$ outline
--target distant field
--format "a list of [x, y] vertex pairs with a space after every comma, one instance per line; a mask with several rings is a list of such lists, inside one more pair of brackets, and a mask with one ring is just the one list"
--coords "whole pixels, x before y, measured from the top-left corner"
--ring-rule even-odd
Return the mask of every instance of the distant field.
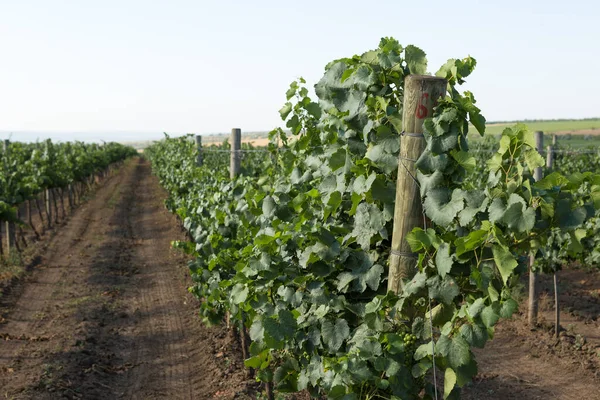
[[[579, 134], [585, 134], [600, 135], [600, 118], [596, 119], [576, 120], [561, 120], [539, 121], [523, 121], [531, 130], [538, 131], [542, 131], [546, 134], [553, 133], [564, 134], [568, 133]], [[506, 123], [499, 123], [487, 124], [486, 129], [486, 134], [499, 134], [508, 126], [514, 125], [517, 122], [508, 122]]]
[[[577, 120], [556, 120], [534, 121], [521, 121], [534, 131], [543, 131], [545, 135], [547, 144], [553, 134], [559, 135], [559, 141], [565, 143], [568, 139], [568, 144], [574, 147], [585, 147], [591, 145], [600, 145], [600, 118], [595, 119]], [[256, 146], [265, 146], [269, 143], [267, 131], [261, 132], [246, 132], [242, 131], [242, 143], [250, 143]], [[499, 135], [505, 128], [516, 124], [518, 122], [502, 122], [500, 123], [488, 123], [486, 127], [486, 134], [493, 135]], [[202, 135], [203, 145], [220, 144], [231, 135], [227, 133]], [[155, 141], [122, 142], [129, 145], [139, 150], [142, 150], [150, 145]], [[474, 128], [469, 131], [475, 132]]]
[[[577, 120], [557, 120], [535, 121], [522, 121], [531, 131], [540, 131], [544, 132], [544, 140], [545, 144], [550, 144], [553, 135], [557, 135], [558, 142], [562, 144], [577, 148], [600, 145], [600, 118], [595, 119]], [[519, 122], [504, 122], [500, 123], [490, 123], [486, 125], [486, 135], [499, 135], [506, 128], [514, 125]], [[474, 128], [469, 132], [476, 132]], [[474, 134], [473, 138], [480, 136]]]

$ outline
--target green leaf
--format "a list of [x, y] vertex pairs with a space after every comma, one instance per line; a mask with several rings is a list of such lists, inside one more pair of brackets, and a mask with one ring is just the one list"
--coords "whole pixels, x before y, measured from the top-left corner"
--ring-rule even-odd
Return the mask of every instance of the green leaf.
[[310, 115], [317, 119], [321, 119], [322, 112], [321, 108], [319, 104], [314, 102], [311, 102], [305, 106], [305, 108]]
[[288, 310], [280, 310], [277, 319], [271, 318], [266, 318], [263, 322], [265, 340], [272, 348], [282, 348], [284, 342], [290, 340], [294, 335], [296, 333], [297, 325], [296, 321], [292, 313]]
[[470, 232], [467, 236], [458, 238], [456, 241], [456, 255], [459, 257], [464, 254], [468, 252], [472, 251], [480, 247], [487, 239], [488, 235], [488, 231], [484, 230], [478, 230]]
[[443, 227], [447, 227], [451, 224], [458, 213], [460, 211], [464, 208], [464, 192], [458, 188], [451, 193], [447, 188], [438, 188], [430, 191], [425, 199], [423, 206], [427, 216], [435, 223]]
[[398, 166], [398, 161], [397, 156], [392, 153], [388, 150], [388, 145], [384, 143], [385, 144], [379, 144], [371, 145], [368, 149], [365, 157], [371, 160], [374, 164], [380, 168], [387, 174], [388, 174], [396, 170]]
[[292, 110], [292, 105], [290, 102], [286, 102], [284, 106], [279, 110], [280, 115], [282, 120], [286, 120], [288, 116]]
[[432, 356], [432, 347], [433, 347], [431, 342], [420, 345], [415, 352], [413, 358], [416, 360], [420, 360], [428, 356]]
[[481, 315], [481, 319], [484, 324], [487, 328], [492, 328], [498, 321], [500, 317], [500, 315], [498, 315], [494, 309], [494, 307], [490, 305], [486, 307], [483, 311]]
[[450, 246], [446, 243], [441, 243], [438, 248], [435, 259], [435, 262], [439, 275], [443, 278], [450, 272], [453, 264], [453, 257], [450, 253]]
[[463, 151], [451, 150], [450, 153], [453, 159], [462, 167], [469, 172], [472, 172], [476, 167], [476, 159], [470, 153]]
[[321, 327], [321, 333], [323, 341], [330, 351], [335, 352], [339, 350], [342, 345], [343, 341], [349, 337], [350, 333], [348, 324], [345, 320], [341, 319], [337, 319], [334, 324], [328, 320], [323, 321]]
[[407, 235], [406, 239], [413, 252], [418, 252], [423, 249], [428, 250], [433, 246], [438, 247], [440, 242], [440, 241], [436, 236], [435, 231], [431, 228], [426, 231], [420, 228], [415, 228]]
[[531, 149], [531, 150], [524, 152], [524, 159], [526, 164], [531, 172], [533, 172], [535, 168], [545, 166], [545, 161], [543, 157], [536, 151], [538, 150]]
[[518, 303], [512, 299], [508, 299], [503, 302], [500, 311], [500, 316], [503, 318], [510, 318], [518, 308]]
[[429, 296], [434, 299], [441, 301], [445, 304], [450, 305], [455, 297], [460, 293], [459, 287], [456, 283], [453, 278], [447, 275], [442, 279], [438, 276], [433, 276], [427, 280], [427, 285], [429, 288]]
[[483, 136], [485, 132], [485, 126], [486, 120], [484, 116], [477, 112], [469, 112], [469, 119], [470, 121], [480, 134]]
[[481, 326], [476, 323], [471, 324], [467, 323], [462, 325], [459, 331], [461, 336], [471, 345], [479, 348], [483, 348], [488, 338], [488, 333], [486, 328]]
[[449, 367], [456, 369], [469, 363], [471, 359], [469, 345], [463, 337], [457, 335], [451, 338], [447, 336], [442, 335], [436, 344], [436, 351], [446, 358], [447, 358]]
[[544, 177], [539, 181], [534, 183], [533, 187], [539, 189], [545, 190], [549, 190], [555, 187], [561, 187], [565, 186], [569, 184], [569, 179], [565, 177], [561, 174], [557, 172], [554, 172]]
[[581, 207], [575, 209], [571, 209], [571, 203], [570, 199], [562, 199], [557, 203], [556, 209], [560, 211], [557, 213], [558, 219], [558, 225], [561, 229], [566, 230], [570, 230], [575, 229], [581, 226], [585, 220], [587, 214], [585, 208]]
[[354, 228], [351, 235], [356, 238], [356, 242], [366, 251], [370, 248], [372, 237], [378, 234], [383, 228], [386, 223], [381, 211], [373, 204], [364, 203], [359, 204], [356, 211], [354, 222]]
[[230, 302], [233, 304], [240, 304], [244, 302], [247, 298], [249, 291], [248, 287], [242, 284], [238, 283], [232, 288], [230, 296]]
[[331, 155], [329, 159], [329, 165], [332, 171], [335, 171], [340, 168], [345, 166], [346, 163], [347, 151], [345, 148], [339, 148], [336, 152]]
[[424, 51], [417, 47], [412, 45], [408, 45], [405, 50], [405, 60], [407, 64], [409, 70], [411, 74], [422, 75], [427, 74], [427, 62], [426, 55]]
[[264, 216], [269, 218], [273, 216], [275, 212], [276, 208], [276, 205], [274, 199], [270, 196], [268, 196], [263, 199], [262, 211]]
[[455, 372], [450, 368], [446, 368], [444, 378], [444, 398], [447, 398], [455, 387], [457, 379]]
[[505, 286], [513, 270], [517, 267], [518, 263], [512, 253], [507, 249], [499, 245], [492, 245], [492, 251], [494, 260], [502, 277]]
[[528, 207], [524, 199], [516, 193], [512, 193], [509, 198], [506, 207], [500, 197], [493, 200], [488, 209], [490, 221], [499, 223], [504, 225], [519, 232], [527, 232], [532, 230], [535, 225], [535, 211], [532, 207]]
[[468, 313], [471, 318], [475, 318], [478, 317], [482, 310], [484, 309], [485, 305], [485, 300], [482, 298], [477, 298], [473, 303], [469, 305], [468, 309]]

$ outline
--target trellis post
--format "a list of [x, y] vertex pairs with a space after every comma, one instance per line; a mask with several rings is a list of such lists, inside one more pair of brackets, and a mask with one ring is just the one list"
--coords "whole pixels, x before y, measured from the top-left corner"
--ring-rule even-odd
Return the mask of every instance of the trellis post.
[[241, 158], [241, 129], [237, 128], [233, 128], [231, 131], [231, 147], [230, 170], [230, 178], [233, 179], [240, 174]]
[[[529, 325], [534, 326], [537, 322], [538, 311], [537, 280], [537, 275], [534, 271], [533, 268], [535, 261], [535, 255], [530, 253], [529, 266], [529, 280], [528, 321]], [[535, 134], [536, 149], [541, 155], [543, 152], [543, 131], [536, 131]], [[536, 182], [542, 179], [542, 167], [537, 167], [533, 172], [533, 177]]]
[[196, 163], [198, 166], [202, 166], [203, 162], [202, 147], [202, 136], [200, 135], [196, 135], [195, 137], [195, 141], [197, 150], [197, 154]]
[[[5, 221], [5, 226], [6, 238], [7, 254], [11, 255], [10, 254], [15, 246], [15, 226], [14, 222]], [[10, 140], [4, 140], [4, 152], [7, 158], [8, 158], [10, 150]]]
[[423, 123], [425, 119], [432, 116], [434, 107], [440, 97], [444, 97], [446, 93], [447, 83], [445, 79], [432, 76], [409, 75], [405, 78], [403, 116], [403, 133], [400, 139], [400, 148], [393, 230], [391, 252], [389, 262], [388, 290], [397, 293], [403, 288], [404, 280], [410, 278], [414, 275], [416, 264], [416, 257], [411, 251], [409, 244], [405, 239], [408, 233], [414, 228], [423, 226], [424, 219], [419, 187], [415, 180], [416, 174], [415, 162], [425, 149], [426, 143], [423, 133]]

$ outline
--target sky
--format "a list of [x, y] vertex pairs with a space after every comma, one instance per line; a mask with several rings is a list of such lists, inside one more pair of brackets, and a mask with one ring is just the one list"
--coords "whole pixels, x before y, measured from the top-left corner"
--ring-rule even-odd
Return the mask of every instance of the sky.
[[325, 66], [330, 60], [362, 53], [378, 46], [379, 38], [390, 35], [404, 45], [413, 44], [425, 50], [433, 74], [447, 59], [473, 56], [479, 65], [464, 87], [473, 92], [488, 121], [509, 120], [600, 117], [600, 20], [600, 4], [597, 0], [443, 1], [312, 1], [262, 1], [108, 0], [96, 1], [0, 0], [0, 137], [23, 141], [50, 138], [57, 140], [153, 140], [163, 134], [228, 132], [233, 126], [246, 131], [264, 131], [282, 125], [278, 112], [285, 101], [285, 92], [291, 81], [301, 76], [312, 86], [321, 78]]

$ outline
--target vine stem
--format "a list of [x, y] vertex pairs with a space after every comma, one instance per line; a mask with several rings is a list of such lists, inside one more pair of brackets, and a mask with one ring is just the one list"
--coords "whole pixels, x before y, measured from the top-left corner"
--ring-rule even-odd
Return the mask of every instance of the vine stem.
[[431, 339], [432, 347], [433, 377], [433, 382], [435, 397], [436, 400], [438, 400], [437, 385], [436, 373], [435, 356], [435, 346], [433, 332], [433, 323], [432, 314], [431, 299], [429, 296], [429, 314], [431, 330], [431, 335], [432, 341]]

